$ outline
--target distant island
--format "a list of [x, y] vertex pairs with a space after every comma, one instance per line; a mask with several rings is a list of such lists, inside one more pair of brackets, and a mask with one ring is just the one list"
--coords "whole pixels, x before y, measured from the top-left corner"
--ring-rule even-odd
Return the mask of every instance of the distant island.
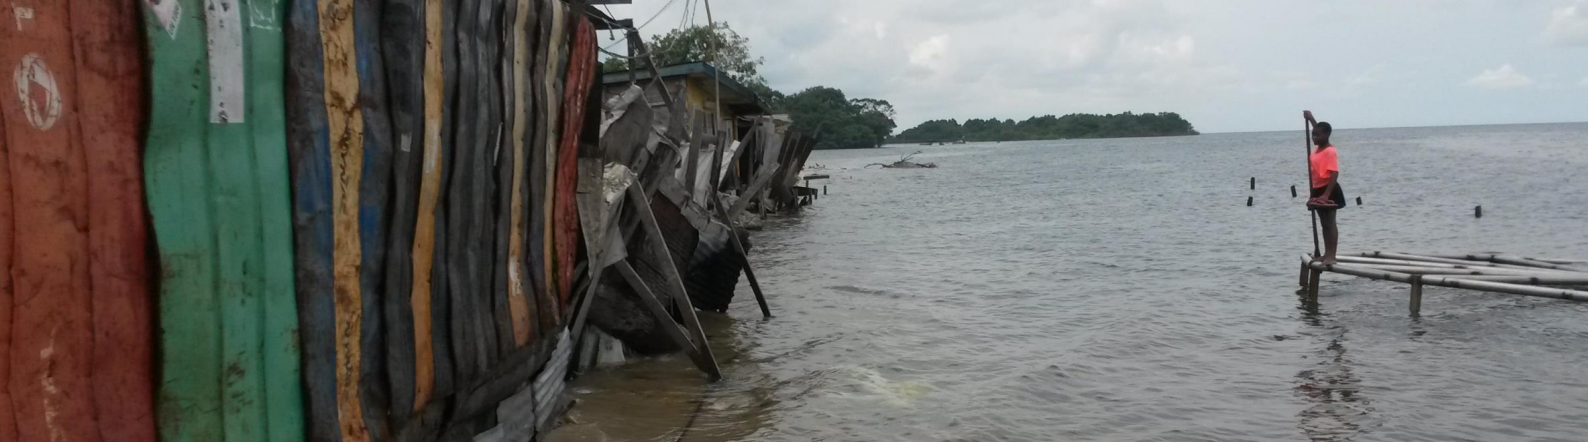
[[1071, 114], [1060, 117], [1049, 115], [1031, 118], [1018, 122], [1011, 119], [970, 119], [962, 124], [955, 120], [931, 120], [889, 138], [888, 143], [927, 143], [965, 141], [1008, 141], [1095, 138], [1144, 137], [1198, 135], [1192, 124], [1174, 112], [1146, 113], [1139, 114], [1126, 112], [1119, 114], [1098, 115], [1094, 114]]

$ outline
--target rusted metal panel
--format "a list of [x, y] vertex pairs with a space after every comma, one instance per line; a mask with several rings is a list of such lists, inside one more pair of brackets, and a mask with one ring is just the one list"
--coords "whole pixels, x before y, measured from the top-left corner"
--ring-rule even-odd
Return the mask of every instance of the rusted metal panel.
[[595, 64], [594, 30], [588, 19], [580, 14], [575, 20], [570, 59], [565, 77], [566, 89], [563, 98], [563, 109], [560, 147], [558, 153], [556, 190], [554, 198], [554, 229], [556, 256], [555, 265], [558, 297], [561, 305], [567, 306], [573, 287], [575, 262], [580, 228], [576, 201], [578, 177], [578, 153], [582, 126], [586, 123], [585, 106], [593, 81], [590, 72]]
[[101, 435], [109, 440], [154, 441], [153, 330], [147, 261], [147, 243], [140, 155], [144, 125], [147, 117], [146, 66], [140, 52], [140, 18], [136, 2], [104, 0], [72, 0], [71, 5], [72, 35], [76, 49], [79, 88], [78, 119], [82, 129], [89, 198], [88, 224], [94, 325], [93, 387], [96, 418]]
[[94, 348], [92, 308], [87, 170], [78, 123], [79, 86], [74, 58], [69, 3], [24, 0], [8, 4], [0, 15], [0, 69], [11, 73], [15, 85], [0, 95], [0, 110], [6, 129], [12, 196], [14, 231], [27, 233], [14, 237], [10, 271], [13, 278], [9, 384], [16, 421], [16, 437], [22, 440], [99, 440], [92, 384]]
[[15, 213], [12, 203], [11, 174], [9, 167], [9, 148], [3, 116], [5, 108], [0, 108], [0, 441], [8, 442], [15, 440], [16, 426], [13, 404], [9, 383], [11, 338], [12, 334], [14, 290], [10, 270], [13, 262], [14, 228]]

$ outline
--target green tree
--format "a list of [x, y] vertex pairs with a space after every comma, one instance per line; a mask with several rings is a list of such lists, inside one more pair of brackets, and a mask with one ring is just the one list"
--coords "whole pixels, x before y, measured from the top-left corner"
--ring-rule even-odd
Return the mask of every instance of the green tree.
[[819, 148], [830, 149], [870, 148], [880, 146], [891, 134], [896, 125], [892, 118], [894, 114], [893, 106], [886, 101], [866, 98], [848, 99], [840, 89], [822, 86], [815, 86], [782, 99], [780, 109], [790, 114], [794, 121], [794, 129], [807, 134], [813, 134], [821, 137]]
[[[658, 66], [662, 66], [709, 61], [729, 77], [745, 85], [760, 94], [764, 91], [776, 93], [765, 85], [765, 81], [758, 71], [764, 63], [764, 58], [752, 56], [749, 40], [739, 35], [725, 22], [720, 22], [713, 26], [694, 26], [673, 30], [665, 34], [652, 36], [647, 45], [653, 60]], [[616, 72], [629, 70], [634, 64], [623, 58], [611, 57], [603, 62], [603, 72]], [[711, 57], [713, 44], [717, 51], [715, 58]]]
[[1198, 135], [1193, 126], [1179, 115], [1171, 112], [1139, 114], [1126, 112], [1119, 114], [1100, 115], [1090, 114], [1071, 114], [1060, 117], [1049, 115], [1032, 117], [1018, 123], [1012, 120], [973, 119], [961, 124], [954, 120], [931, 120], [902, 132], [887, 141], [897, 143], [971, 141], [999, 141], [1090, 138], [1137, 137]]
[[[674, 30], [662, 35], [653, 36], [647, 44], [655, 63], [660, 66], [709, 61], [713, 44], [718, 52], [713, 65], [731, 78], [746, 86], [776, 112], [789, 113], [794, 120], [794, 128], [808, 135], [820, 136], [822, 141], [818, 149], [880, 147], [893, 133], [897, 126], [894, 120], [895, 110], [892, 104], [885, 100], [865, 98], [848, 99], [840, 89], [822, 86], [813, 87], [792, 95], [786, 95], [768, 86], [758, 71], [764, 63], [764, 58], [753, 56], [749, 41], [732, 30], [727, 23], [718, 23], [714, 26], [696, 26]], [[621, 57], [610, 57], [603, 61], [603, 72], [625, 71], [636, 65]]]

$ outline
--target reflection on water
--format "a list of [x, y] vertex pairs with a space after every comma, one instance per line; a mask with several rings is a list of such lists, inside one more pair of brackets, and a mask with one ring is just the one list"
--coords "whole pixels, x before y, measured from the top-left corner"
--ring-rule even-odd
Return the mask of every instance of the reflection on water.
[[1347, 354], [1347, 329], [1328, 320], [1328, 316], [1313, 310], [1301, 318], [1305, 323], [1328, 342], [1325, 348], [1307, 355], [1307, 361], [1314, 365], [1296, 374], [1297, 384], [1294, 389], [1296, 395], [1311, 405], [1298, 413], [1298, 427], [1311, 441], [1349, 441], [1370, 430], [1376, 423], [1372, 415], [1374, 410], [1368, 397], [1362, 394], [1362, 380], [1355, 372], [1355, 363]]
[[[769, 219], [751, 258], [776, 318], [763, 320], [745, 285], [727, 313], [700, 315], [727, 380], [709, 385], [685, 357], [666, 357], [588, 373], [573, 383], [578, 404], [553, 441], [876, 441], [1213, 440], [1580, 441], [1588, 431], [1588, 305], [1433, 288], [1425, 294], [1421, 318], [1407, 317], [1407, 286], [1326, 274], [1317, 307], [1298, 306], [1296, 256], [1313, 249], [1306, 212], [1288, 190], [1301, 181], [1294, 132], [1119, 140], [1080, 140], [815, 152], [811, 161], [829, 166], [828, 193], [802, 216]], [[1588, 162], [1588, 124], [1336, 131], [1348, 188], [1367, 203], [1340, 212], [1343, 250], [1403, 250], [1433, 253], [1498, 251], [1588, 259]], [[861, 169], [917, 150], [939, 170]], [[1485, 205], [1485, 218], [1473, 219], [1471, 207]]]

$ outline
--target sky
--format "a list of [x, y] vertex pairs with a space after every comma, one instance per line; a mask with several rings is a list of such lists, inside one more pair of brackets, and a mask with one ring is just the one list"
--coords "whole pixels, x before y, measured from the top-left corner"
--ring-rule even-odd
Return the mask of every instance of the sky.
[[[714, 16], [750, 40], [752, 53], [765, 59], [761, 72], [771, 87], [789, 94], [816, 85], [840, 88], [850, 97], [884, 98], [895, 106], [900, 131], [931, 119], [997, 118], [1018, 120], [1048, 114], [1177, 111], [1204, 133], [1286, 130], [1301, 126], [1300, 110], [1309, 109], [1338, 128], [1396, 127], [1588, 121], [1588, 0], [718, 0], [711, 5]], [[634, 4], [609, 6], [613, 16], [635, 19], [646, 38], [690, 22], [708, 23], [700, 0], [633, 0]], [[614, 42], [603, 32], [602, 45]]]

